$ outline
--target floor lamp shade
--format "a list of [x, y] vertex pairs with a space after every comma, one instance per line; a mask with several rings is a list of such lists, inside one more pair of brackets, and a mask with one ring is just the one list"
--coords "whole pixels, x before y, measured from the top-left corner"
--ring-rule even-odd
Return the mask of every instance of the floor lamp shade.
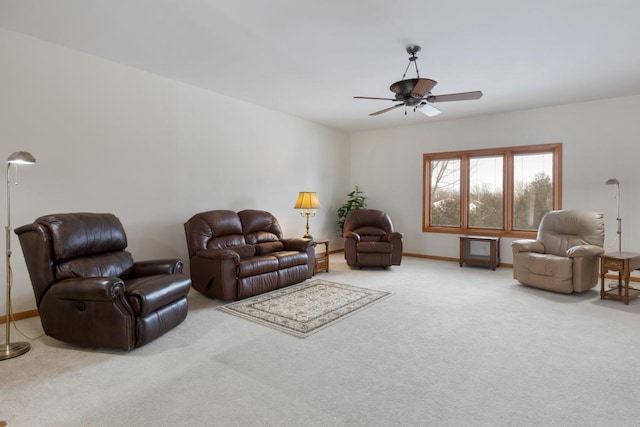
[[321, 206], [318, 198], [316, 192], [300, 192], [297, 200], [294, 206], [294, 209], [301, 209], [301, 215], [306, 217], [306, 234], [302, 237], [309, 238], [313, 238], [309, 232], [309, 217], [316, 214], [315, 210], [321, 208]]
[[34, 164], [37, 160], [28, 152], [19, 151], [10, 155], [7, 160], [7, 193], [6, 191], [7, 224], [5, 228], [6, 234], [6, 288], [5, 335], [6, 337], [5, 344], [0, 347], [0, 361], [19, 356], [29, 351], [31, 345], [26, 342], [17, 342], [11, 343], [10, 338], [11, 310], [11, 288], [13, 280], [10, 260], [11, 256], [11, 220], [10, 193], [11, 183], [10, 176], [11, 164], [16, 168], [21, 164]]

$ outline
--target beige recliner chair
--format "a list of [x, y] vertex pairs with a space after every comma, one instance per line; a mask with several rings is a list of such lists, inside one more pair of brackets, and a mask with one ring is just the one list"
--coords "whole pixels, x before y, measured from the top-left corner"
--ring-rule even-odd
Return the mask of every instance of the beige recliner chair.
[[599, 256], [604, 253], [604, 221], [602, 213], [579, 210], [558, 210], [547, 213], [541, 220], [536, 239], [522, 239], [512, 242], [513, 260], [513, 277], [522, 284], [551, 291], [564, 293], [581, 292], [591, 289], [598, 284]]

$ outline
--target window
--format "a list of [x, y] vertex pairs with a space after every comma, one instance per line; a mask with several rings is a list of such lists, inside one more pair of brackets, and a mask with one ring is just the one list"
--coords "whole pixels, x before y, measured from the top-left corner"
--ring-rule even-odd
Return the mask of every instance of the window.
[[561, 208], [561, 182], [562, 144], [539, 145], [429, 154], [423, 155], [424, 167], [424, 231], [521, 236], [534, 236], [542, 216], [551, 210]]

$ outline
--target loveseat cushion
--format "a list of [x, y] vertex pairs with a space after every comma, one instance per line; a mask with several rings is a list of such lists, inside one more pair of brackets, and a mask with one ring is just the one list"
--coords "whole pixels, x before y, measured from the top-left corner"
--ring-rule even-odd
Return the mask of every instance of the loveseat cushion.
[[279, 241], [275, 241], [271, 242], [265, 242], [254, 245], [256, 253], [256, 255], [262, 255], [283, 250], [284, 246], [283, 242]]
[[237, 253], [241, 258], [245, 258], [254, 256], [256, 253], [256, 248], [252, 245], [240, 245], [236, 246], [232, 246], [227, 248]]
[[279, 267], [279, 263], [276, 257], [267, 255], [263, 256], [256, 256], [244, 259], [241, 259], [237, 270], [239, 279], [271, 272], [277, 271]]
[[236, 212], [228, 210], [216, 210], [212, 211], [202, 212], [195, 215], [185, 223], [185, 231], [187, 238], [187, 246], [189, 257], [193, 256], [199, 251], [210, 249], [223, 249], [234, 246], [245, 245], [245, 241], [240, 218]]
[[256, 244], [265, 242], [280, 241], [283, 237], [282, 231], [278, 221], [273, 215], [266, 211], [258, 210], [252, 210], [248, 209], [237, 213], [242, 223], [242, 228], [244, 235], [247, 244]]
[[278, 260], [279, 264], [279, 269], [283, 269], [299, 265], [306, 265], [308, 261], [308, 257], [306, 252], [291, 251], [281, 251], [272, 253], [273, 256]]

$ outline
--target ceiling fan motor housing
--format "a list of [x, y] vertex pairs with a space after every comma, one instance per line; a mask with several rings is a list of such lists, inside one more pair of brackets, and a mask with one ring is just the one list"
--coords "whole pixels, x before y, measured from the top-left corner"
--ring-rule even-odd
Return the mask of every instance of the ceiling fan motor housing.
[[395, 95], [396, 100], [403, 102], [408, 106], [414, 106], [420, 104], [426, 94], [415, 93], [414, 91], [419, 81], [422, 85], [427, 84], [432, 87], [438, 83], [435, 80], [420, 78], [410, 79], [397, 81], [390, 86], [390, 89]]

